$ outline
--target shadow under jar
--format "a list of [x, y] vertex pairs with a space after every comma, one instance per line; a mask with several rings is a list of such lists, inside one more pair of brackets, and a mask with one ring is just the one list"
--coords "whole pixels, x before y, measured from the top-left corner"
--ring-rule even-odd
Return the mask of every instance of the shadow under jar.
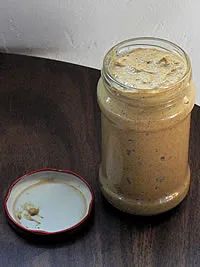
[[190, 178], [190, 170], [188, 162], [189, 135], [191, 111], [194, 105], [194, 88], [191, 78], [191, 68], [190, 61], [186, 53], [177, 45], [165, 40], [145, 37], [133, 39], [122, 42], [113, 47], [105, 56], [102, 71], [97, 90], [98, 101], [101, 111], [102, 135], [102, 160], [99, 172], [99, 177], [101, 189], [104, 196], [112, 205], [121, 210], [132, 214], [145, 215], [159, 214], [176, 206], [183, 200], [189, 190]]

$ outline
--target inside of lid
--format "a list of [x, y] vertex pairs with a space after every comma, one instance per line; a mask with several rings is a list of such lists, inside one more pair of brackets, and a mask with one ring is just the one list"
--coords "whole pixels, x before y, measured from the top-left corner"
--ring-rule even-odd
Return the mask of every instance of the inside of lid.
[[32, 175], [24, 177], [13, 186], [7, 201], [7, 210], [12, 220], [16, 223], [28, 229], [53, 233], [69, 229], [80, 223], [88, 214], [92, 198], [91, 192], [86, 183], [73, 174], [53, 171], [46, 171], [32, 174]]

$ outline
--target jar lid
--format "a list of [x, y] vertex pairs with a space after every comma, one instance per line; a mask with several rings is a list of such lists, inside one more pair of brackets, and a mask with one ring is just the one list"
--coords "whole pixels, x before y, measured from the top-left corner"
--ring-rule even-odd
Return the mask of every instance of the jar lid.
[[9, 222], [14, 228], [37, 235], [43, 236], [47, 235], [47, 236], [70, 232], [80, 227], [90, 216], [93, 207], [94, 199], [94, 194], [89, 184], [84, 179], [74, 172], [67, 170], [60, 170], [48, 168], [34, 171], [16, 179], [10, 186], [4, 200], [4, 210]]

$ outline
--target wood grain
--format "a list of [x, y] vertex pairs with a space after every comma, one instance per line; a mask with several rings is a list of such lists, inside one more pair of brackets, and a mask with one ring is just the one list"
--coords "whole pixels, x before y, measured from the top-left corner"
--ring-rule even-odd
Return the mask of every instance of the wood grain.
[[43, 167], [69, 168], [85, 177], [91, 184], [95, 192], [95, 212], [94, 219], [85, 230], [74, 236], [67, 238], [65, 242], [47, 243], [37, 242], [24, 239], [14, 232], [7, 223], [1, 207], [0, 214], [0, 266], [38, 267], [42, 266], [93, 267], [97, 266], [114, 267], [179, 266], [200, 266], [200, 187], [199, 183], [200, 173], [200, 109], [196, 105], [192, 114], [191, 140], [190, 147], [190, 160], [192, 172], [192, 182], [190, 192], [186, 200], [180, 206], [169, 212], [159, 216], [146, 218], [126, 215], [114, 209], [102, 198], [98, 186], [98, 167], [100, 160], [100, 114], [96, 100], [96, 86], [100, 71], [80, 66], [43, 59], [21, 56], [0, 54], [0, 201], [12, 180], [28, 171]]

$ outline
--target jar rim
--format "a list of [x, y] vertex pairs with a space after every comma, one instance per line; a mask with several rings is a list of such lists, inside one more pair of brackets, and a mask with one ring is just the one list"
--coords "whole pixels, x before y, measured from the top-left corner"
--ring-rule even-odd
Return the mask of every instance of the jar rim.
[[[111, 48], [106, 54], [103, 61], [103, 67], [101, 71], [102, 76], [106, 83], [112, 87], [118, 86], [119, 87], [125, 89], [124, 91], [128, 93], [140, 93], [149, 94], [162, 93], [163, 91], [167, 91], [176, 87], [184, 81], [189, 74], [190, 76], [191, 70], [191, 63], [188, 55], [187, 54], [181, 47], [174, 43], [165, 39], [153, 37], [136, 37], [138, 38], [134, 38], [128, 39], [118, 43]], [[170, 50], [165, 48], [164, 45], [166, 45], [170, 47], [173, 51], [178, 53], [179, 55], [183, 57], [186, 63], [187, 67], [185, 72], [183, 76], [175, 83], [170, 85], [164, 86], [161, 88], [157, 87], [152, 89], [146, 88], [139, 89], [141, 88], [133, 88], [130, 86], [124, 84], [119, 81], [113, 77], [109, 71], [108, 64], [108, 60], [111, 54], [115, 53], [117, 50], [123, 47], [133, 46], [145, 46], [156, 47], [170, 51]]]

